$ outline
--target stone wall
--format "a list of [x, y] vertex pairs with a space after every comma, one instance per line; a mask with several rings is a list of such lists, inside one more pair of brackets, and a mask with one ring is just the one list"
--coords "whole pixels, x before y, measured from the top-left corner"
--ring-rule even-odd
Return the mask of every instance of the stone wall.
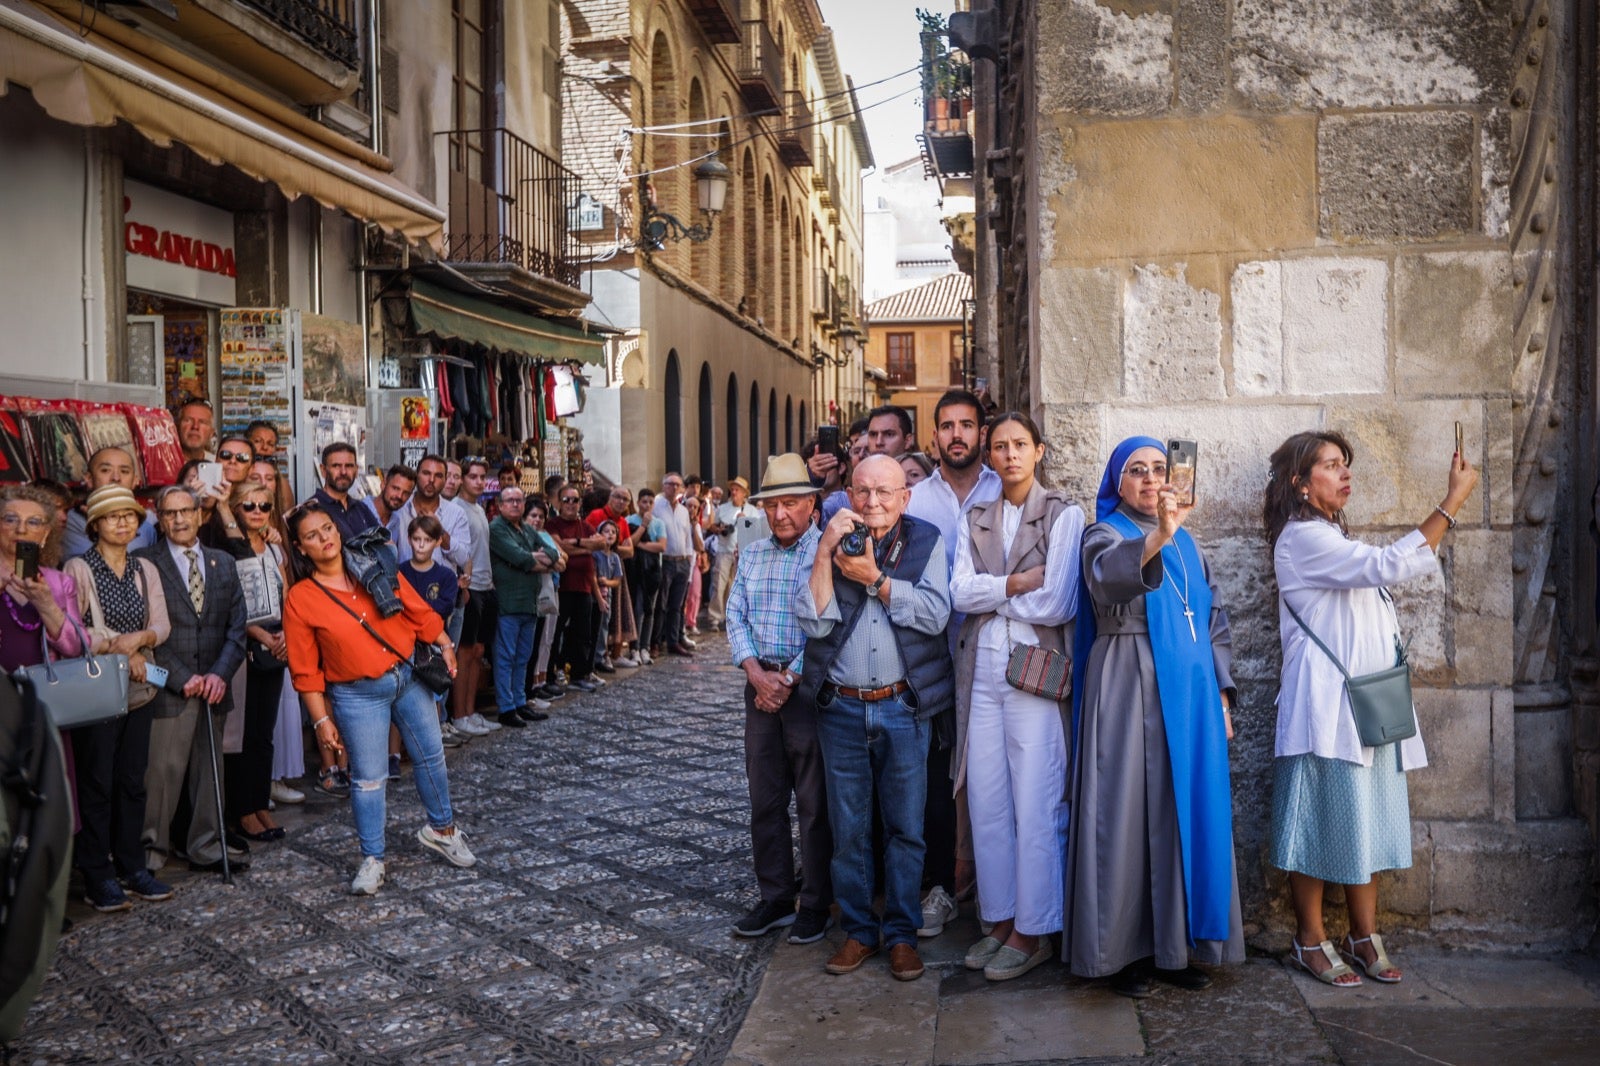
[[1233, 756], [1241, 887], [1252, 933], [1272, 941], [1287, 933], [1287, 892], [1264, 861], [1279, 650], [1275, 591], [1259, 518], [1269, 452], [1291, 432], [1324, 426], [1346, 432], [1356, 449], [1352, 526], [1363, 539], [1383, 543], [1412, 528], [1442, 498], [1456, 421], [1483, 481], [1442, 552], [1440, 574], [1395, 590], [1419, 681], [1418, 710], [1433, 765], [1411, 778], [1415, 866], [1385, 880], [1390, 923], [1460, 941], [1573, 942], [1587, 939], [1594, 917], [1589, 833], [1572, 815], [1570, 711], [1561, 697], [1564, 558], [1555, 488], [1573, 445], [1561, 421], [1575, 400], [1559, 341], [1563, 316], [1560, 158], [1563, 2], [1519, 0], [1061, 0], [1036, 5], [1033, 143], [1028, 145], [1038, 236], [1029, 312], [1037, 326], [1026, 357], [1058, 477], [1081, 499], [1090, 499], [1111, 446], [1130, 433], [1198, 438], [1202, 503], [1191, 524], [1209, 553], [1233, 621], [1242, 706]]

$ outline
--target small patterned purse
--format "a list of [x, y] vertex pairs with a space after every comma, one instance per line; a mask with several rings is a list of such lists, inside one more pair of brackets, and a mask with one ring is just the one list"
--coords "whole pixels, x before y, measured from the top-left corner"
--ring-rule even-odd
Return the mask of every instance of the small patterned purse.
[[[1049, 650], [1037, 645], [1012, 644], [1004, 680], [1014, 688], [1060, 702], [1070, 698], [1071, 680], [1071, 660], [1069, 655]], [[1006, 619], [1007, 639], [1011, 641], [1009, 619]]]

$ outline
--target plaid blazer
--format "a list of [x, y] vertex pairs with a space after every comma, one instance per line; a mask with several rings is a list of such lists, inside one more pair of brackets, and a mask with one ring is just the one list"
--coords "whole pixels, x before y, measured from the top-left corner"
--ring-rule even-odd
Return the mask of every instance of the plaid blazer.
[[233, 708], [232, 678], [245, 657], [246, 609], [233, 558], [226, 553], [196, 544], [205, 568], [206, 595], [204, 611], [197, 617], [189, 595], [187, 573], [180, 573], [165, 538], [134, 555], [152, 561], [160, 574], [171, 626], [169, 638], [155, 648], [154, 661], [169, 672], [167, 682], [151, 704], [155, 717], [176, 717], [187, 703], [181, 691], [194, 675], [215, 674], [231, 686], [212, 711], [225, 714]]

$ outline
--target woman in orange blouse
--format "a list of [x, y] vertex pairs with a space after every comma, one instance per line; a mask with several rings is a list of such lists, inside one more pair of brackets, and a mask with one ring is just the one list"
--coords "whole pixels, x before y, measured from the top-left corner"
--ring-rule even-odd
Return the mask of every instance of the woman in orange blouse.
[[352, 781], [350, 799], [364, 860], [350, 888], [353, 895], [373, 895], [384, 882], [384, 841], [390, 724], [398, 729], [413, 761], [415, 784], [429, 819], [416, 838], [459, 868], [476, 863], [462, 833], [454, 826], [437, 712], [429, 691], [413, 678], [410, 658], [418, 640], [438, 645], [453, 675], [456, 666], [454, 648], [443, 632], [443, 620], [403, 581], [397, 582], [402, 611], [384, 619], [371, 596], [346, 570], [340, 529], [318, 503], [311, 501], [291, 513], [288, 520], [294, 581], [284, 603], [284, 624], [292, 683], [302, 697], [319, 742], [338, 750], [348, 746]]

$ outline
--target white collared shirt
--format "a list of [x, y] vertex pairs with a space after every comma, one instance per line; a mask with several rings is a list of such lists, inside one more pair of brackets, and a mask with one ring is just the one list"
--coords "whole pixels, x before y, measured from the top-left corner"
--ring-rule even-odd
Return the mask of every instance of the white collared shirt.
[[[960, 521], [954, 571], [951, 581], [952, 608], [965, 615], [992, 611], [997, 615], [984, 625], [978, 636], [981, 648], [1009, 653], [1011, 646], [1039, 644], [1033, 625], [1059, 626], [1074, 618], [1077, 611], [1081, 543], [1086, 519], [1081, 507], [1073, 505], [1064, 508], [1047, 534], [1044, 583], [1040, 588], [1018, 596], [1006, 597], [1007, 574], [979, 574], [974, 567], [969, 521]], [[1023, 507], [1001, 501], [1001, 532], [1007, 560], [1021, 524]]]
[[909, 515], [929, 522], [939, 529], [944, 539], [949, 569], [953, 572], [957, 555], [956, 546], [958, 526], [964, 526], [964, 518], [973, 507], [998, 499], [1001, 493], [1001, 479], [993, 469], [980, 462], [978, 480], [964, 500], [958, 500], [955, 491], [943, 477], [942, 467], [913, 487], [906, 511]]
[[676, 504], [669, 503], [665, 495], [658, 495], [653, 505], [652, 516], [662, 520], [666, 528], [666, 546], [664, 554], [667, 559], [678, 559], [692, 557], [695, 553], [691, 518], [681, 496]]
[[[472, 529], [463, 505], [453, 500], [440, 498], [436, 516], [450, 540], [450, 549], [436, 554], [460, 574], [473, 559], [473, 544]], [[393, 513], [387, 525], [400, 565], [412, 559], [412, 552], [407, 531], [411, 522], [419, 513], [414, 507], [414, 496]]]
[[180, 547], [169, 539], [165, 541], [173, 558], [184, 587], [188, 587], [190, 568], [190, 562], [186, 553], [193, 550], [203, 585], [207, 582], [207, 566], [203, 546], [197, 541], [185, 547]]

